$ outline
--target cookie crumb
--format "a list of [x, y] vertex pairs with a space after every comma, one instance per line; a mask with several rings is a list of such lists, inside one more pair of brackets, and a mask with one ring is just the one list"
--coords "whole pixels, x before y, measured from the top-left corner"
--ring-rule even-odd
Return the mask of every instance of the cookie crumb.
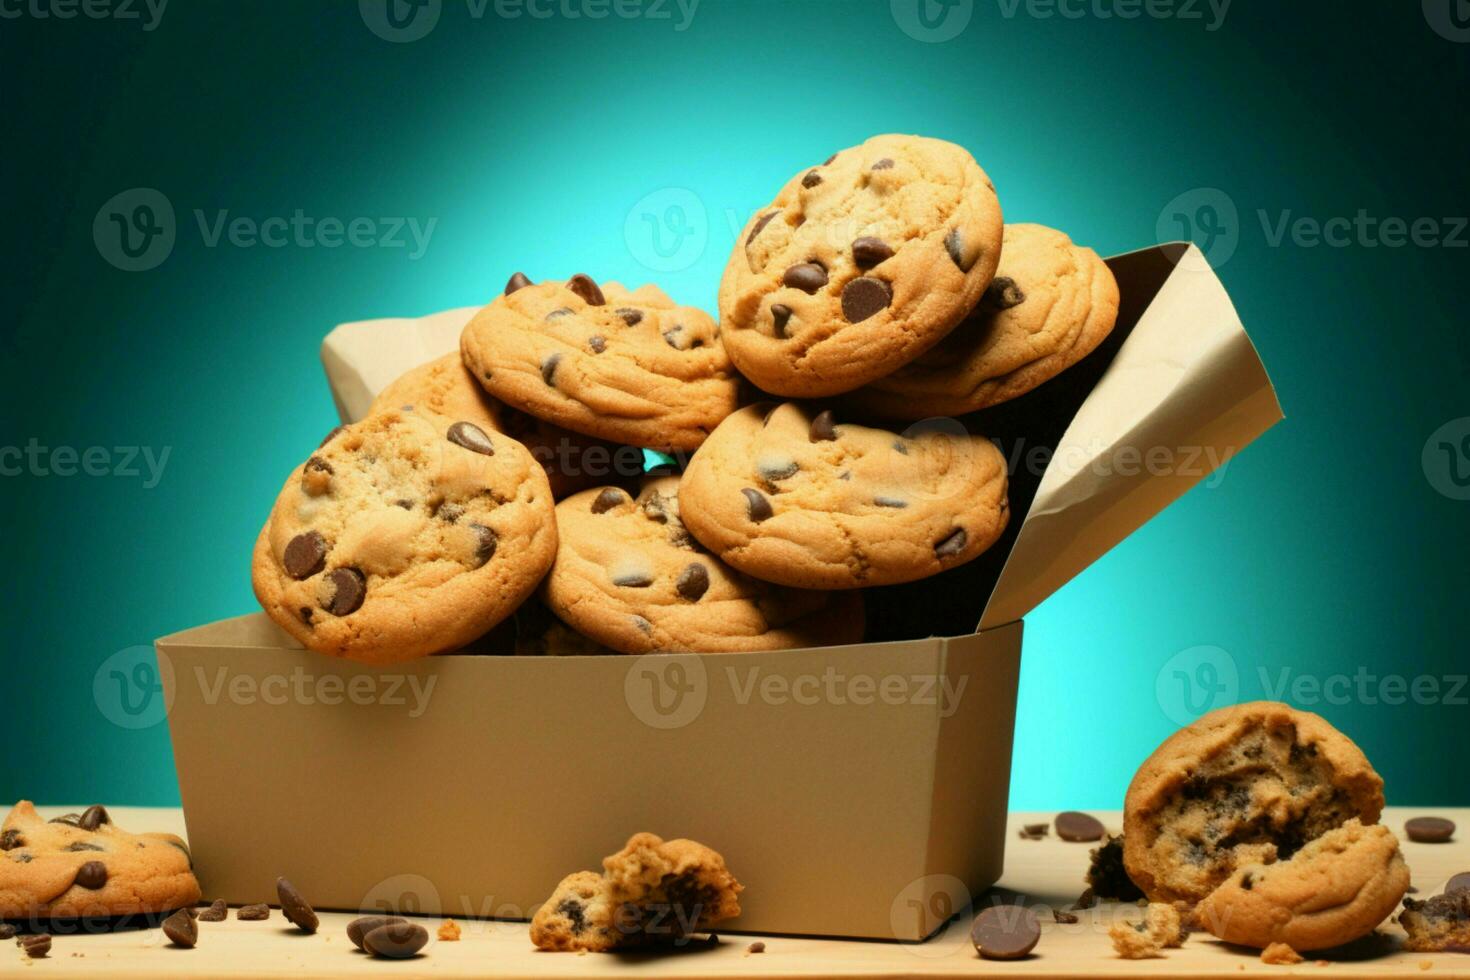
[[218, 922], [225, 921], [228, 917], [228, 906], [224, 900], [216, 900], [208, 907], [197, 913], [197, 919], [202, 922]]
[[1286, 943], [1275, 942], [1267, 946], [1260, 954], [1260, 959], [1263, 964], [1274, 965], [1292, 965], [1301, 963], [1305, 960], [1295, 949]]
[[1075, 924], [1080, 921], [1079, 917], [1075, 914], [1054, 908], [1052, 911], [1054, 921], [1060, 924]]
[[270, 907], [265, 904], [253, 904], [244, 906], [237, 910], [236, 916], [239, 921], [262, 921], [270, 918]]
[[1432, 961], [1427, 959], [1418, 961], [1418, 968], [1422, 971], [1430, 970], [1434, 965]]
[[764, 942], [760, 941], [756, 941], [749, 944], [747, 948], [747, 954], [757, 954], [765, 952], [766, 946]]
[[1188, 935], [1178, 906], [1166, 903], [1153, 903], [1147, 906], [1144, 920], [1137, 922], [1122, 920], [1116, 922], [1109, 928], [1109, 936], [1118, 955], [1126, 959], [1142, 959], [1160, 957], [1164, 948], [1180, 948]]
[[456, 921], [451, 918], [446, 920], [439, 925], [437, 932], [438, 940], [449, 942], [458, 941], [461, 939], [462, 931], [460, 926]]

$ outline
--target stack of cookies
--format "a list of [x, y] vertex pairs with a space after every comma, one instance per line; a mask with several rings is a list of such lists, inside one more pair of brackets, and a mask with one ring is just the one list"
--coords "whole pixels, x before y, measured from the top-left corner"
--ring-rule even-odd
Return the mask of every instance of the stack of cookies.
[[[965, 149], [938, 139], [877, 136], [794, 175], [741, 233], [719, 286], [719, 322], [648, 284], [632, 290], [579, 273], [563, 281], [534, 282], [519, 271], [463, 331], [460, 352], [415, 368], [384, 390], [364, 420], [334, 431], [289, 478], [258, 540], [252, 569], [256, 594], [272, 618], [311, 650], [377, 663], [457, 650], [488, 632], [537, 595], [579, 652], [746, 651], [861, 642], [865, 634], [861, 590], [924, 579], [971, 562], [997, 542], [1010, 519], [1005, 458], [985, 433], [985, 410], [1034, 390], [1089, 354], [1111, 331], [1118, 315], [1118, 285], [1096, 253], [1041, 225], [1004, 225], [994, 185]], [[642, 448], [669, 455], [675, 462], [645, 476]]]

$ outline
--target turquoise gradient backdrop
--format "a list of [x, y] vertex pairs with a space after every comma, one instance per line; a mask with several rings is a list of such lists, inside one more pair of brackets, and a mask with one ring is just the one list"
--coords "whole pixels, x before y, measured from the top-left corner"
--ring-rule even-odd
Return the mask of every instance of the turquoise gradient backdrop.
[[[1180, 235], [1179, 213], [1214, 257], [1277, 384], [1289, 418], [1231, 464], [1218, 485], [1197, 488], [1029, 617], [1012, 806], [1118, 806], [1129, 775], [1187, 707], [1175, 668], [1215, 696], [1233, 666], [1240, 698], [1263, 696], [1282, 676], [1438, 678], [1439, 694], [1390, 705], [1374, 683], [1295, 693], [1356, 737], [1384, 774], [1394, 802], [1470, 804], [1470, 783], [1445, 753], [1467, 734], [1465, 611], [1470, 505], [1421, 456], [1433, 432], [1468, 415], [1465, 231], [1450, 219], [1467, 214], [1465, 86], [1470, 49], [1430, 4], [1236, 0], [1224, 18], [1118, 17], [1126, 3], [1073, 3], [1067, 16], [1022, 1], [700, 2], [689, 21], [670, 0], [667, 18], [585, 15], [633, 8], [576, 0], [538, 10], [443, 0], [435, 27], [419, 40], [388, 42], [372, 2], [225, 3], [173, 0], [153, 29], [119, 17], [58, 19], [42, 0], [0, 20], [5, 220], [1, 447], [109, 447], [93, 468], [126, 470], [122, 446], [169, 453], [160, 479], [9, 471], [0, 481], [6, 518], [0, 799], [168, 804], [178, 800], [166, 725], [116, 726], [93, 680], [108, 657], [170, 631], [250, 610], [248, 550], [284, 475], [335, 421], [316, 353], [324, 332], [340, 321], [485, 302], [515, 268], [541, 279], [583, 269], [624, 282], [656, 279], [680, 300], [710, 308], [737, 226], [791, 174], [874, 132], [921, 132], [967, 145], [996, 180], [1008, 218], [1053, 223], [1108, 255]], [[194, 218], [291, 216], [434, 220], [427, 248], [209, 245]], [[128, 273], [107, 261], [94, 240], [93, 219], [113, 195], [138, 187], [160, 190], [177, 214], [175, 247], [156, 269]], [[1273, 239], [1279, 219], [1353, 217], [1433, 218], [1440, 245]]]

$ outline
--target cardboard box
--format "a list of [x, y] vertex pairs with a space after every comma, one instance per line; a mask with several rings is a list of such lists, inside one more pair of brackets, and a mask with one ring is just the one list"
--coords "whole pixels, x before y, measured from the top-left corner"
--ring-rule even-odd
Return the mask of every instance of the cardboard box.
[[[1001, 875], [1023, 614], [1282, 417], [1268, 378], [1217, 278], [1194, 246], [1173, 243], [1109, 259], [1124, 297], [1118, 328], [1098, 352], [1046, 386], [977, 420], [1013, 456], [1012, 527], [986, 557], [935, 579], [869, 592], [870, 643], [772, 653], [533, 658], [509, 656], [511, 638], [499, 630], [470, 651], [381, 670], [305, 653], [259, 612], [176, 634], [157, 643], [189, 836], [205, 893], [234, 902], [271, 901], [274, 876], [285, 873], [321, 908], [396, 908], [444, 915], [526, 918], [570, 870], [594, 869], [634, 831], [693, 837], [718, 848], [747, 888], [734, 930], [922, 940]], [[322, 354], [344, 419], [353, 419], [401, 371], [454, 348], [470, 309], [418, 320], [382, 320], [339, 326], [326, 340]]]

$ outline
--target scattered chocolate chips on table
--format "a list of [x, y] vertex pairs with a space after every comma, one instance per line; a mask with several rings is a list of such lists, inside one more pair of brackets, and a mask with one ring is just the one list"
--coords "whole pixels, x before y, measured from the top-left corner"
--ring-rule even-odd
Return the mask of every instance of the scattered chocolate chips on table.
[[364, 950], [364, 935], [382, 926], [397, 923], [408, 924], [409, 920], [399, 916], [391, 915], [373, 915], [356, 918], [349, 923], [346, 930], [349, 940], [360, 950]]
[[1456, 827], [1453, 821], [1444, 818], [1432, 816], [1410, 818], [1405, 825], [1405, 831], [1409, 840], [1420, 843], [1447, 843], [1453, 838]]
[[1444, 889], [1444, 894], [1451, 894], [1457, 892], [1470, 892], [1470, 871], [1458, 873], [1451, 877]]
[[27, 956], [32, 959], [46, 958], [52, 947], [52, 938], [49, 934], [25, 935], [18, 940], [20, 946]]
[[747, 948], [747, 953], [755, 954], [764, 953], [766, 949], [766, 944], [762, 941], [757, 941], [749, 944]]
[[1052, 914], [1055, 922], [1059, 924], [1077, 924], [1080, 920], [1078, 916], [1069, 912], [1054, 908]]
[[1040, 925], [1035, 915], [1030, 909], [1017, 905], [996, 905], [984, 909], [976, 918], [971, 931], [971, 939], [980, 957], [993, 960], [1018, 960], [1030, 954], [1040, 940]]
[[399, 920], [381, 925], [364, 934], [362, 948], [367, 952], [377, 957], [396, 959], [406, 959], [414, 956], [427, 944], [429, 937], [428, 932], [423, 926], [403, 920]]
[[1059, 814], [1055, 819], [1055, 825], [1058, 837], [1065, 841], [1074, 842], [1092, 842], [1101, 840], [1105, 833], [1105, 828], [1102, 823], [1090, 815], [1075, 811], [1067, 811]]
[[241, 921], [263, 921], [268, 919], [270, 915], [270, 907], [264, 903], [242, 906], [236, 913], [237, 919]]
[[16, 927], [7, 923], [0, 922], [0, 940], [7, 940], [15, 937], [18, 931]]
[[198, 938], [198, 928], [196, 920], [189, 910], [179, 910], [164, 920], [161, 929], [171, 944], [177, 947], [190, 949], [196, 946]]
[[283, 877], [277, 877], [276, 888], [282, 911], [286, 919], [308, 934], [315, 933], [319, 926], [319, 920], [314, 911], [291, 882]]
[[228, 906], [224, 900], [216, 900], [207, 908], [198, 912], [197, 917], [199, 921], [208, 922], [216, 922], [225, 921], [228, 916]]

